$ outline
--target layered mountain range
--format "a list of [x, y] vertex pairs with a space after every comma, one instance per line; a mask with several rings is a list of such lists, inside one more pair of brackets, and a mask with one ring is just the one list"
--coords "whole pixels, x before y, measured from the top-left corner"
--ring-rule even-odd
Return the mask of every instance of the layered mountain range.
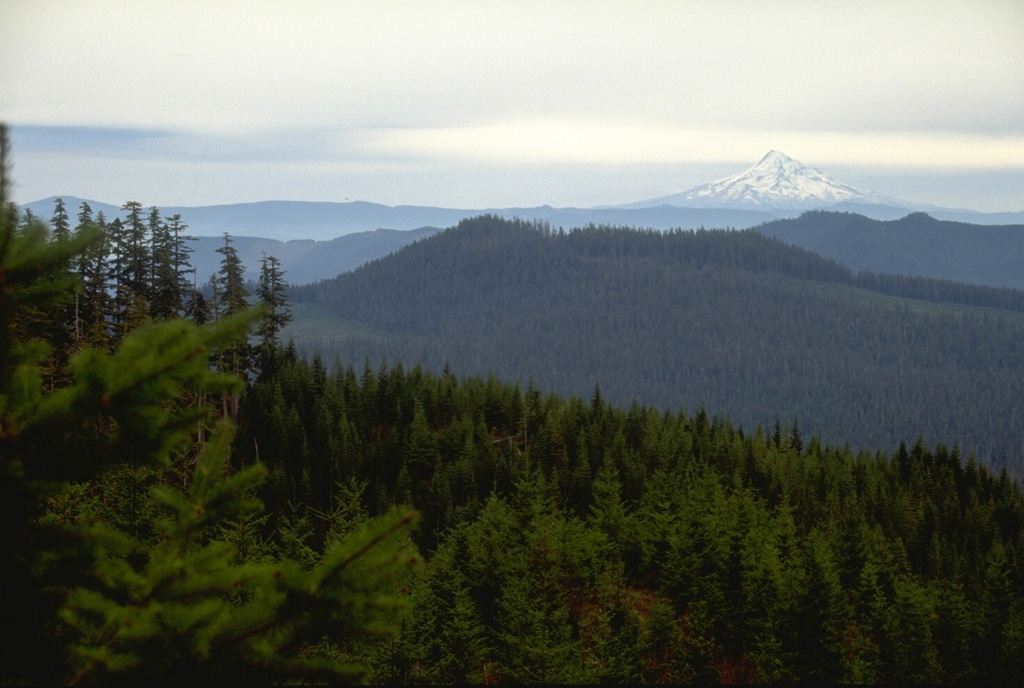
[[[279, 201], [212, 206], [160, 208], [165, 217], [179, 213], [196, 239], [193, 260], [201, 282], [219, 265], [220, 254], [215, 253], [225, 231], [233, 236], [250, 276], [255, 274], [262, 254], [278, 256], [293, 283], [306, 283], [334, 276], [392, 252], [417, 239], [481, 214], [540, 222], [567, 229], [591, 224], [655, 229], [750, 228], [769, 225], [771, 234], [839, 260], [851, 268], [933, 276], [958, 274], [967, 281], [998, 286], [1020, 286], [1024, 278], [1014, 266], [1024, 262], [1012, 249], [1024, 228], [1024, 212], [994, 214], [922, 206], [850, 186], [777, 151], [769, 151], [759, 162], [740, 173], [675, 194], [614, 207], [577, 208], [533, 207], [529, 208], [461, 209], [415, 206], [387, 206], [360, 201], [343, 203]], [[814, 232], [804, 223], [790, 231], [785, 225], [810, 209], [855, 213], [860, 219], [843, 220], [841, 230]], [[912, 240], [891, 231], [886, 221], [897, 221], [922, 210], [943, 223], [932, 227], [942, 232], [914, 233]], [[109, 220], [121, 214], [119, 206], [67, 196], [63, 199], [72, 216], [84, 202]], [[970, 244], [977, 262], [948, 273], [948, 261], [967, 254], [955, 247]], [[55, 197], [23, 205], [42, 219], [52, 215]], [[992, 257], [1011, 264], [1005, 275], [981, 277]], [[946, 251], [943, 264], [921, 266], [920, 255]], [[978, 232], [971, 228], [980, 225], [1007, 225], [1012, 227], [995, 232]], [[857, 252], [867, 241], [871, 250]]]
[[[213, 206], [160, 208], [165, 216], [179, 213], [196, 236], [219, 236], [228, 231], [234, 236], [249, 236], [286, 241], [296, 239], [324, 241], [348, 234], [383, 229], [403, 230], [451, 226], [466, 218], [487, 214], [551, 223], [552, 227], [574, 227], [593, 223], [658, 229], [712, 227], [748, 228], [771, 220], [796, 216], [808, 209], [833, 209], [851, 211], [880, 220], [897, 219], [915, 211], [926, 211], [937, 219], [984, 224], [1014, 224], [1024, 222], [1024, 211], [1001, 213], [982, 213], [969, 210], [932, 207], [896, 199], [874, 192], [857, 189], [810, 168], [780, 152], [771, 150], [756, 164], [735, 175], [701, 185], [676, 194], [622, 205], [579, 208], [549, 206], [464, 209], [423, 206], [388, 206], [363, 201], [343, 202], [267, 201]], [[74, 213], [83, 201], [88, 202], [94, 213], [102, 211], [109, 220], [120, 213], [120, 206], [64, 195], [68, 210]], [[40, 217], [48, 218], [52, 212], [55, 196], [23, 205]]]

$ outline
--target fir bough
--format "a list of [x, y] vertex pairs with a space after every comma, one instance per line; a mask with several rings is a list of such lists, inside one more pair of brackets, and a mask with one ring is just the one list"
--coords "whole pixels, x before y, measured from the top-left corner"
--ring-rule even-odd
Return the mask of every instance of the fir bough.
[[397, 585], [417, 558], [404, 529], [412, 521], [412, 514], [395, 512], [347, 535], [309, 572], [295, 560], [236, 564], [234, 546], [213, 537], [222, 523], [260, 508], [257, 501], [245, 498], [263, 478], [263, 466], [254, 466], [227, 476], [226, 466], [232, 428], [222, 423], [197, 461], [194, 479], [187, 493], [166, 485], [155, 487], [151, 496], [165, 508], [165, 516], [156, 521], [157, 543], [132, 538], [100, 521], [81, 528], [97, 553], [93, 584], [73, 589], [60, 616], [77, 634], [72, 648], [77, 669], [72, 682], [106, 680], [116, 677], [153, 683], [241, 677], [262, 682], [293, 677], [316, 681], [358, 678], [363, 668], [340, 653], [326, 658], [311, 650], [327, 636], [342, 644], [359, 634], [393, 632], [405, 603]]
[[[210, 368], [210, 351], [244, 337], [257, 312], [240, 312], [203, 328], [185, 320], [143, 321], [111, 351], [88, 347], [66, 352], [60, 378], [44, 370], [54, 346], [47, 340], [50, 325], [64, 307], [60, 298], [77, 285], [67, 266], [103, 233], [86, 227], [72, 237], [53, 242], [47, 229], [29, 218], [21, 224], [9, 199], [7, 129], [0, 127], [0, 517], [0, 682], [74, 684], [104, 682], [167, 684], [225, 679], [259, 682], [354, 679], [362, 675], [359, 639], [397, 631], [404, 602], [402, 579], [419, 559], [408, 534], [413, 512], [395, 511], [354, 528], [310, 564], [281, 557], [240, 558], [224, 529], [257, 515], [262, 506], [253, 496], [266, 471], [261, 463], [235, 471], [229, 464], [234, 425], [202, 400], [238, 393], [245, 381]], [[128, 503], [118, 501], [125, 490], [134, 494]], [[149, 495], [136, 504], [135, 493], [145, 489]]]

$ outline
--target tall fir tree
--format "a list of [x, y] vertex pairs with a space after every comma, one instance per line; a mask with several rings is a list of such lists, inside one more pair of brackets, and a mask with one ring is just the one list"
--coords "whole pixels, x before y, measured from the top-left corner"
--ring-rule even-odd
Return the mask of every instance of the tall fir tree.
[[[250, 306], [248, 301], [249, 293], [244, 280], [245, 268], [232, 242], [230, 235], [224, 232], [224, 245], [216, 250], [222, 257], [219, 270], [214, 281], [214, 308], [218, 318], [225, 318], [248, 310]], [[243, 375], [249, 372], [251, 360], [251, 350], [247, 331], [241, 333], [223, 346], [218, 353], [218, 364], [221, 370]], [[237, 417], [240, 399], [238, 394], [222, 397], [222, 413], [226, 416]]]
[[119, 342], [132, 327], [133, 293], [130, 286], [130, 241], [125, 225], [120, 217], [114, 217], [107, 225], [107, 234], [110, 245], [109, 272], [111, 303], [111, 327], [112, 343]]
[[169, 253], [170, 261], [177, 280], [177, 295], [180, 309], [184, 309], [186, 296], [193, 285], [195, 272], [190, 261], [190, 254], [194, 252], [188, 242], [196, 238], [187, 234], [188, 226], [182, 219], [179, 213], [168, 217], [166, 229], [170, 248]]
[[62, 198], [55, 199], [55, 208], [50, 223], [53, 234], [53, 238], [58, 241], [65, 241], [71, 237], [70, 221], [65, 204]]
[[111, 293], [112, 270], [109, 260], [109, 252], [111, 244], [104, 215], [100, 210], [93, 225], [90, 219], [80, 223], [75, 233], [90, 231], [94, 228], [100, 232], [100, 238], [88, 245], [79, 256], [78, 262], [83, 288], [78, 303], [78, 313], [76, 331], [77, 341], [82, 345], [109, 348], [112, 344], [110, 327], [114, 317]]
[[220, 297], [218, 303], [218, 311], [220, 315], [229, 316], [247, 310], [249, 306], [248, 299], [249, 293], [246, 287], [244, 278], [245, 268], [239, 256], [229, 233], [224, 232], [224, 245], [216, 250], [222, 257], [217, 275], [217, 283], [220, 288]]
[[[126, 214], [123, 220], [124, 230], [122, 251], [126, 254], [123, 279], [131, 294], [134, 307], [138, 308], [149, 299], [152, 280], [152, 265], [153, 259], [150, 240], [150, 225], [144, 220], [142, 204], [136, 201], [128, 201], [121, 207]], [[133, 323], [137, 323], [142, 318], [133, 318]]]
[[273, 358], [278, 349], [281, 330], [290, 322], [292, 318], [286, 294], [288, 287], [280, 261], [275, 256], [269, 256], [264, 253], [260, 263], [260, 273], [257, 290], [257, 295], [263, 307], [263, 313], [257, 328], [257, 335], [259, 339], [259, 363], [261, 374], [273, 365]]

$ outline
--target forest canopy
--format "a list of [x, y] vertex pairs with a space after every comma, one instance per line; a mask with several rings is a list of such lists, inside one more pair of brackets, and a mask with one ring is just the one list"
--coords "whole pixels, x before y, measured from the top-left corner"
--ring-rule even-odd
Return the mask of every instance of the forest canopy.
[[481, 216], [333, 280], [293, 289], [293, 301], [318, 328], [295, 341], [300, 350], [359, 367], [365, 359], [417, 365], [439, 374], [447, 365], [464, 375], [495, 375], [504, 381], [534, 382], [561, 394], [587, 396], [598, 383], [606, 399], [624, 407], [635, 401], [667, 410], [696, 411], [701, 406], [749, 429], [796, 416], [805, 430], [829, 442], [870, 451], [923, 437], [929, 443], [955, 444], [996, 470], [1006, 466], [1018, 478], [1024, 465], [1024, 367], [1019, 365], [1024, 337], [1024, 292], [919, 278], [853, 272], [833, 261], [749, 231], [643, 231], [611, 227], [589, 227], [563, 232], [542, 225]]

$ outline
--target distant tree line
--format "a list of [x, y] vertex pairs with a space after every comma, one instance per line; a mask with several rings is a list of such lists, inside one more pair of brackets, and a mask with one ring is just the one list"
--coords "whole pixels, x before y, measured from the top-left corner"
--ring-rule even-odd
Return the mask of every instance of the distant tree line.
[[[52, 360], [48, 364], [52, 374], [57, 374], [74, 352], [88, 345], [111, 350], [146, 320], [164, 321], [184, 317], [200, 325], [246, 311], [257, 301], [265, 310], [253, 343], [247, 336], [217, 354], [222, 365], [237, 373], [248, 373], [253, 366], [258, 347], [275, 347], [281, 330], [291, 319], [285, 295], [288, 287], [280, 261], [276, 257], [264, 255], [256, 282], [249, 280], [228, 232], [217, 252], [222, 256], [219, 270], [200, 281], [190, 263], [188, 226], [177, 213], [165, 219], [155, 205], [146, 211], [141, 203], [132, 200], [121, 206], [125, 216], [107, 219], [101, 211], [94, 216], [88, 202], [81, 202], [74, 227], [63, 199], [57, 197], [49, 224], [52, 242], [62, 244], [94, 234], [96, 238], [62, 268], [77, 281], [78, 288], [66, 291], [55, 311], [30, 313], [23, 321], [13, 323], [22, 337], [38, 337], [53, 344]], [[26, 232], [39, 221], [28, 208], [21, 214], [13, 203], [5, 204], [10, 223]]]
[[851, 283], [866, 290], [899, 297], [944, 304], [954, 304], [1018, 312], [1024, 312], [1024, 290], [1001, 287], [987, 287], [930, 278], [876, 273], [868, 271], [859, 271]]

